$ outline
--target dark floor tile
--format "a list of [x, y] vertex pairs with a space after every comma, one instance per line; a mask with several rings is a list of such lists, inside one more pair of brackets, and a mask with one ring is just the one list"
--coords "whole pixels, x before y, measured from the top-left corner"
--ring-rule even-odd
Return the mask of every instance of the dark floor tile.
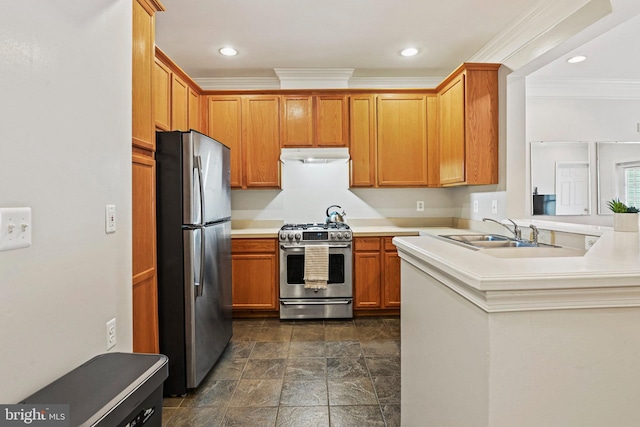
[[235, 332], [235, 328], [245, 326], [256, 326], [261, 327], [265, 324], [266, 318], [242, 318], [240, 319], [233, 319], [233, 324], [234, 330]]
[[230, 402], [230, 407], [274, 407], [278, 406], [282, 387], [282, 380], [278, 379], [241, 379]]
[[272, 326], [266, 325], [262, 327], [262, 328], [255, 341], [262, 342], [287, 342], [291, 341], [293, 326], [289, 325], [274, 325]]
[[359, 357], [363, 355], [361, 344], [359, 341], [330, 341], [325, 343], [327, 357]]
[[330, 379], [327, 380], [329, 395], [329, 402], [330, 406], [343, 405], [371, 405], [378, 404], [372, 382], [370, 378], [364, 378]]
[[256, 342], [251, 352], [250, 359], [270, 359], [287, 358], [290, 344], [289, 342]]
[[276, 407], [253, 408], [243, 407], [230, 407], [226, 413], [222, 426], [227, 427], [272, 427], [275, 425], [278, 408]]
[[262, 328], [261, 326], [253, 326], [249, 325], [236, 327], [234, 324], [233, 331], [232, 342], [252, 341], [256, 340]]
[[182, 402], [184, 398], [185, 397], [165, 397], [163, 400], [163, 407], [179, 407]]
[[177, 408], [172, 416], [167, 422], [166, 427], [183, 427], [206, 426], [216, 427], [222, 425], [222, 423], [226, 408], [222, 407], [196, 407], [192, 408]]
[[384, 327], [384, 323], [382, 318], [378, 317], [360, 317], [354, 319], [354, 324], [358, 327], [376, 327], [380, 328]]
[[363, 350], [365, 356], [400, 356], [400, 342], [393, 340], [376, 340], [372, 341], [364, 341], [361, 343]]
[[221, 359], [248, 359], [251, 352], [255, 343], [254, 341], [231, 341], [227, 346], [222, 354]]
[[368, 326], [364, 327], [357, 327], [357, 337], [361, 342], [365, 341], [380, 340], [392, 340], [396, 338], [392, 331], [389, 330], [383, 326], [378, 327], [374, 326]]
[[400, 405], [381, 405], [381, 408], [387, 427], [401, 427], [401, 410]]
[[164, 427], [168, 425], [169, 421], [174, 414], [176, 413], [178, 408], [174, 407], [163, 407], [162, 410], [162, 427]]
[[285, 379], [280, 400], [280, 406], [328, 406], [328, 393], [326, 379], [310, 380]]
[[281, 379], [284, 375], [286, 364], [286, 359], [249, 359], [242, 375], [242, 379]]
[[232, 380], [241, 378], [242, 372], [247, 361], [247, 359], [229, 359], [225, 360], [219, 360], [214, 367], [210, 374], [208, 375], [207, 380], [220, 380], [224, 379], [228, 380]]
[[325, 341], [354, 341], [358, 340], [358, 336], [357, 329], [352, 324], [347, 326], [345, 325], [325, 325]]
[[327, 358], [327, 378], [341, 378], [364, 377], [369, 377], [369, 373], [363, 357], [357, 358]]
[[380, 404], [400, 404], [401, 390], [401, 381], [399, 376], [380, 376], [371, 378]]
[[329, 411], [327, 406], [318, 406], [316, 407], [280, 407], [278, 413], [276, 427], [329, 427]]
[[365, 357], [366, 363], [370, 373], [372, 377], [377, 376], [400, 376], [401, 372], [401, 365], [399, 356], [382, 356], [378, 357]]
[[330, 412], [330, 417], [331, 427], [384, 427], [385, 423], [382, 416], [380, 408], [377, 404], [370, 406], [333, 406], [329, 408]]
[[235, 380], [221, 380], [209, 379], [206, 383], [199, 387], [197, 391], [189, 393], [184, 399], [181, 405], [181, 407], [226, 406], [227, 407], [239, 381]]
[[306, 379], [324, 379], [326, 375], [326, 358], [288, 358], [287, 365], [285, 372], [285, 378]]
[[321, 320], [320, 323], [314, 324], [310, 324], [308, 323], [300, 325], [294, 325], [291, 340], [294, 341], [324, 341], [325, 337], [324, 331], [324, 327]]
[[298, 341], [294, 342], [292, 341], [290, 345], [289, 352], [289, 357], [292, 358], [319, 357], [325, 357], [325, 341]]

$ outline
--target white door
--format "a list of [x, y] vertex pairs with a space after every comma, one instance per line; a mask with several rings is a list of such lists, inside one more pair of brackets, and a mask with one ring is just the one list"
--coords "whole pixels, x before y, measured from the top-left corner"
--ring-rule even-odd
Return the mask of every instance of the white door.
[[589, 166], [588, 162], [556, 162], [556, 182], [555, 186], [556, 194], [556, 215], [585, 215], [589, 214]]

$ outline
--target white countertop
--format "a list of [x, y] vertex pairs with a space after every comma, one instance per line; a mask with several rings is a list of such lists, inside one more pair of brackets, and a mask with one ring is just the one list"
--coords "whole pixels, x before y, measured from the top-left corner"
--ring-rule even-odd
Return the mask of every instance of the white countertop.
[[393, 239], [401, 258], [435, 277], [455, 291], [487, 311], [498, 311], [527, 309], [576, 308], [581, 307], [640, 306], [640, 234], [606, 231], [584, 256], [523, 258], [502, 258], [489, 255], [485, 252], [500, 249], [472, 250], [436, 237], [441, 234], [463, 234], [471, 231], [445, 228], [439, 229], [431, 228], [426, 235], [419, 236], [397, 237]]

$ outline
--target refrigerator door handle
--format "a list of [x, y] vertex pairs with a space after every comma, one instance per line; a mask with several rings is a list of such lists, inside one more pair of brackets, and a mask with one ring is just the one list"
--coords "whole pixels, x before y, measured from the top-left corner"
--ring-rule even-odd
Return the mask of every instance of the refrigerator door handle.
[[205, 268], [205, 256], [206, 242], [205, 244], [206, 236], [205, 227], [200, 227], [201, 232], [200, 245], [200, 263], [199, 280], [194, 281], [195, 290], [195, 294], [196, 298], [203, 295], [204, 280]]
[[198, 181], [199, 194], [200, 214], [200, 224], [204, 224], [205, 222], [204, 188], [203, 185], [204, 183], [202, 171], [202, 161], [200, 155], [196, 155], [194, 158], [194, 167], [197, 171]]

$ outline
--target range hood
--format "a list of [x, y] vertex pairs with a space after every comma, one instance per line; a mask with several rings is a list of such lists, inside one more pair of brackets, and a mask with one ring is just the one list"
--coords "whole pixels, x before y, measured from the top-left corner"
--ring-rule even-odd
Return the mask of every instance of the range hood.
[[280, 159], [283, 163], [291, 162], [295, 162], [312, 164], [340, 162], [345, 163], [350, 159], [348, 148], [282, 148]]

